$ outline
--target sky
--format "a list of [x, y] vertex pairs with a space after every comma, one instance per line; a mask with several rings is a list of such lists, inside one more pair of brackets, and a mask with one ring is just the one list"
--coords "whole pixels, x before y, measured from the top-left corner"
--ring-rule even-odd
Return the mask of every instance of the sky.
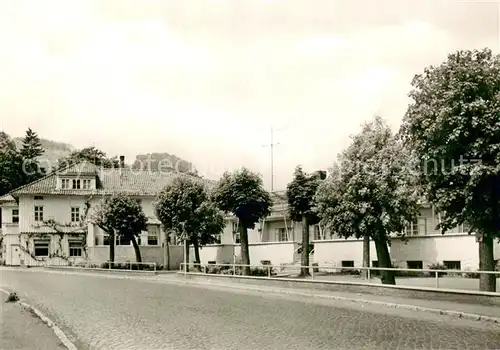
[[408, 105], [412, 77], [429, 65], [442, 63], [448, 53], [458, 49], [499, 48], [499, 5], [494, 2], [405, 0], [303, 0], [190, 0], [98, 0], [94, 1], [64, 0], [0, 0], [0, 128], [12, 136], [22, 136], [29, 126], [43, 138], [69, 143], [78, 148], [94, 145], [110, 155], [124, 155], [130, 163], [140, 153], [169, 152], [194, 163], [200, 174], [215, 180], [225, 172], [245, 166], [263, 175], [265, 186], [270, 189], [271, 151], [271, 127], [274, 130], [274, 190], [284, 189], [298, 164], [308, 171], [328, 168], [349, 142], [349, 136], [360, 131], [361, 124], [377, 115], [384, 117], [396, 131]]

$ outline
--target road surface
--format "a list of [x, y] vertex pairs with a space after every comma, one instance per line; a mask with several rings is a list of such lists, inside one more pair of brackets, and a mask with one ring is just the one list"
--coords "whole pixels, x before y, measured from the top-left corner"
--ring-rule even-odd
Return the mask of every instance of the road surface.
[[56, 322], [80, 348], [105, 349], [352, 349], [500, 349], [500, 326], [425, 313], [331, 300], [311, 299], [281, 295], [188, 286], [141, 280], [102, 277], [90, 274], [68, 274], [31, 269], [23, 270], [0, 270], [1, 276], [0, 285], [13, 289], [18, 292], [21, 298], [31, 303]]

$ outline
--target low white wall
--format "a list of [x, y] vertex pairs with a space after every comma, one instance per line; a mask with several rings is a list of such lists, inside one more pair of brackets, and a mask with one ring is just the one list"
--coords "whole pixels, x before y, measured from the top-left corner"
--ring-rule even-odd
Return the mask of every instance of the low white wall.
[[[354, 261], [354, 266], [362, 266], [363, 252], [363, 240], [346, 239], [336, 239], [334, 240], [313, 241], [314, 249], [313, 255], [314, 255], [313, 261], [321, 265], [331, 265], [337, 267], [342, 266], [342, 261]], [[370, 241], [370, 261], [374, 261], [378, 260], [374, 243]]]
[[[461, 268], [465, 270], [476, 270], [479, 266], [478, 244], [476, 243], [474, 235], [445, 234], [441, 235], [416, 237], [409, 237], [406, 243], [398, 238], [392, 238], [390, 248], [391, 259], [396, 266], [403, 268], [407, 267], [407, 261], [422, 261], [425, 269], [429, 264], [441, 263], [444, 261], [461, 261]], [[314, 241], [314, 262], [319, 264], [341, 266], [341, 262], [344, 260], [354, 261], [354, 266], [362, 266], [363, 244], [362, 240], [345, 239], [334, 239], [336, 240]], [[374, 242], [370, 242], [370, 261], [378, 261]], [[495, 259], [500, 259], [500, 244], [495, 242]]]
[[[155, 246], [140, 246], [141, 256], [143, 262], [154, 262], [158, 265], [164, 265], [166, 261], [166, 252], [163, 247]], [[109, 260], [109, 246], [100, 246], [98, 247], [88, 247], [90, 263], [101, 264]], [[135, 262], [136, 260], [134, 249], [132, 246], [115, 246], [115, 262]], [[180, 265], [183, 260], [183, 246], [169, 246], [170, 264], [170, 268], [173, 270], [179, 269]]]
[[[202, 264], [208, 264], [209, 261], [214, 261], [217, 263], [233, 263], [234, 246], [231, 244], [215, 244], [213, 245], [208, 245], [203, 247], [199, 249], [200, 259]], [[190, 250], [190, 254], [189, 261], [194, 263], [195, 259], [194, 249], [191, 245]]]
[[[264, 243], [249, 243], [249, 252], [251, 264], [259, 265], [262, 260], [269, 260], [273, 265], [277, 265], [285, 263], [292, 263], [294, 259], [294, 252], [297, 248], [298, 244], [294, 242], [268, 242]], [[221, 244], [222, 245], [209, 245], [200, 249], [200, 259], [202, 264], [206, 264], [210, 261], [216, 261], [216, 263], [233, 263], [235, 258], [237, 262], [241, 262], [241, 249], [240, 245]], [[190, 246], [190, 262], [194, 262], [194, 248]]]
[[405, 243], [399, 239], [392, 239], [391, 250], [391, 259], [401, 267], [406, 267], [406, 261], [416, 260], [423, 261], [424, 269], [430, 264], [441, 263], [446, 260], [453, 261], [461, 261], [461, 269], [468, 269], [477, 270], [479, 267], [479, 261], [478, 246], [474, 235], [444, 235], [425, 237], [414, 237], [408, 238], [407, 242]]
[[[250, 243], [249, 246], [250, 264], [259, 265], [264, 260], [269, 260], [274, 265], [286, 264], [294, 262], [294, 252], [298, 247], [298, 243], [294, 242], [266, 242], [262, 243]], [[235, 249], [234, 253], [239, 261], [241, 258], [241, 248], [239, 244]]]

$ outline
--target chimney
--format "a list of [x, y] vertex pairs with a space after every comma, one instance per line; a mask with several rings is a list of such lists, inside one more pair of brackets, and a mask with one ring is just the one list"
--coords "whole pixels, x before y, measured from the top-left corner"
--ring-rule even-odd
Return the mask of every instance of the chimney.
[[120, 168], [125, 168], [125, 158], [122, 154], [119, 158], [120, 160]]

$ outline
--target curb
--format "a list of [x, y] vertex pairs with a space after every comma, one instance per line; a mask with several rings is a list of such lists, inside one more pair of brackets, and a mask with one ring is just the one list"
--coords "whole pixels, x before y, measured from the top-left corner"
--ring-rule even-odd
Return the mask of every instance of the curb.
[[367, 299], [352, 298], [323, 294], [307, 293], [289, 289], [269, 288], [264, 288], [254, 285], [246, 285], [246, 287], [242, 287], [235, 285], [184, 281], [179, 281], [180, 283], [187, 284], [205, 285], [245, 290], [250, 290], [264, 292], [268, 292], [300, 296], [304, 296], [323, 299], [336, 300], [376, 305], [392, 308], [406, 309], [412, 311], [418, 311], [450, 316], [469, 320], [490, 322], [496, 324], [500, 324], [500, 318], [496, 317], [462, 312], [450, 310], [430, 308], [405, 304], [399, 304], [373, 300]]
[[[50, 328], [51, 328], [57, 337], [65, 347], [69, 350], [78, 350], [76, 346], [71, 342], [65, 334], [54, 322], [44, 315], [41, 311], [34, 307], [22, 301], [17, 301], [20, 305], [29, 311], [33, 313], [40, 319]], [[0, 291], [8, 295], [11, 293], [6, 290], [0, 287]]]

